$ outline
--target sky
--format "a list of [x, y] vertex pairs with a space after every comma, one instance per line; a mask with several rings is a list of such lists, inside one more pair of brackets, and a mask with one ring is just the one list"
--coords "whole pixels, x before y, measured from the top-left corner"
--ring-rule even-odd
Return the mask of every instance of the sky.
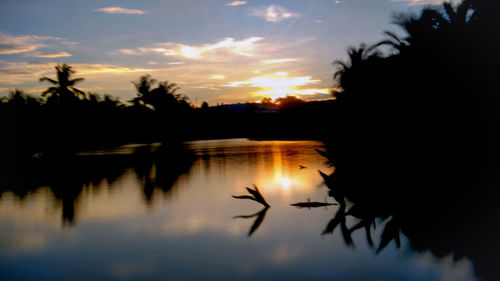
[[389, 30], [401, 33], [401, 29], [390, 23], [393, 13], [408, 12], [416, 13], [422, 6], [440, 4], [442, 0], [277, 0], [272, 1], [256, 0], [237, 1], [227, 0], [73, 0], [1, 0], [0, 5], [0, 96], [19, 88], [29, 94], [38, 95], [50, 85], [38, 82], [41, 76], [55, 77], [55, 64], [68, 63], [76, 72], [74, 76], [86, 79], [77, 86], [84, 91], [115, 96], [124, 103], [137, 94], [132, 82], [147, 74], [157, 80], [175, 83], [181, 88], [178, 93], [188, 96], [191, 102], [198, 105], [205, 101], [210, 104], [258, 101], [265, 97], [275, 98], [292, 95], [308, 100], [329, 98], [331, 89], [336, 86], [332, 78], [335, 71], [333, 61], [346, 59], [346, 48], [364, 43], [371, 44], [384, 39], [383, 31]]

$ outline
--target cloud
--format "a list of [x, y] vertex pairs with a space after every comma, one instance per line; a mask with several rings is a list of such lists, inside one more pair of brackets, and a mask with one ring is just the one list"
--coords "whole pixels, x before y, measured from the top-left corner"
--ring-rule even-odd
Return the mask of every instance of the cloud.
[[66, 52], [49, 53], [45, 53], [37, 52], [35, 53], [30, 54], [28, 55], [32, 57], [43, 58], [55, 58], [64, 57], [68, 57], [72, 56], [72, 55]]
[[269, 90], [257, 92], [259, 96], [272, 97], [284, 97], [292, 95], [293, 96], [311, 96], [321, 94], [322, 96], [327, 95], [328, 95], [329, 91], [328, 89], [315, 89], [317, 88], [309, 89], [301, 89], [281, 88], [277, 88]]
[[211, 75], [209, 78], [215, 80], [219, 80], [227, 78], [223, 75], [217, 74], [213, 74], [215, 75]]
[[279, 77], [258, 77], [252, 78], [246, 81], [241, 81], [231, 82], [224, 86], [231, 87], [236, 87], [245, 86], [267, 88], [282, 88], [302, 86], [319, 82], [322, 82], [319, 80], [311, 80], [311, 76], [295, 77], [281, 77], [285, 73], [281, 71]]
[[281, 59], [271, 59], [263, 60], [262, 62], [265, 64], [274, 64], [290, 62], [298, 61], [298, 59], [294, 58], [285, 58]]
[[[21, 85], [24, 83], [37, 82], [41, 76], [53, 76], [55, 72], [54, 67], [57, 63], [55, 62], [46, 62], [42, 63], [36, 62], [9, 62], [0, 60], [0, 85]], [[91, 64], [75, 63], [70, 65], [76, 70], [76, 76], [92, 75], [97, 74], [115, 74], [132, 73], [153, 71], [150, 69], [123, 67], [105, 64]]]
[[273, 73], [276, 75], [283, 76], [288, 76], [288, 73], [287, 72], [283, 72], [279, 71], [281, 72], [277, 72]]
[[440, 5], [444, 2], [446, 2], [443, 0], [390, 0], [393, 2], [408, 2], [409, 6], [420, 5]]
[[118, 50], [118, 53], [129, 55], [160, 54], [166, 56], [178, 57], [188, 59], [206, 59], [221, 51], [239, 55], [251, 57], [255, 48], [255, 43], [264, 39], [260, 37], [252, 37], [237, 41], [234, 39], [229, 37], [215, 43], [199, 45], [197, 46], [171, 42], [160, 43], [150, 47], [142, 47], [135, 49], [122, 49]]
[[218, 91], [221, 89], [216, 87], [218, 85], [212, 84], [204, 84], [197, 86], [193, 86], [189, 88], [196, 89], [205, 89], [214, 91]]
[[62, 41], [61, 43], [65, 45], [76, 45], [80, 44], [79, 42], [71, 41]]
[[111, 65], [103, 64], [72, 64], [77, 71], [77, 73], [81, 75], [104, 74], [115, 74], [130, 73], [145, 72], [154, 71], [151, 69], [141, 68], [137, 68], [123, 67]]
[[184, 62], [169, 62], [168, 65], [180, 65], [184, 64]]
[[78, 44], [77, 42], [67, 41], [62, 38], [50, 36], [26, 35], [11, 35], [3, 33], [0, 33], [0, 55], [17, 55], [21, 54], [25, 57], [48, 58], [68, 57], [73, 56], [69, 53], [64, 51], [56, 52], [41, 52], [40, 49], [45, 49], [49, 48], [48, 41], [53, 41], [49, 44], [54, 46], [54, 42], [60, 44], [56, 48], [62, 45], [74, 45]]
[[273, 5], [271, 5], [266, 8], [260, 9], [254, 9], [252, 13], [252, 15], [266, 19], [266, 21], [277, 23], [287, 19], [296, 18], [300, 17], [300, 14], [293, 12], [289, 11], [285, 8], [281, 6]]
[[116, 6], [110, 6], [112, 7], [107, 7], [96, 9], [93, 11], [102, 12], [108, 14], [129, 14], [142, 15], [146, 13], [147, 12], [142, 10], [136, 9], [129, 9]]
[[227, 3], [226, 6], [230, 6], [233, 7], [247, 4], [247, 2], [245, 1], [232, 1], [234, 2]]
[[0, 54], [16, 54], [32, 52], [41, 48], [46, 47], [44, 41], [51, 40], [60, 40], [60, 38], [56, 37], [47, 36], [27, 35], [14, 36], [8, 34], [0, 33]]

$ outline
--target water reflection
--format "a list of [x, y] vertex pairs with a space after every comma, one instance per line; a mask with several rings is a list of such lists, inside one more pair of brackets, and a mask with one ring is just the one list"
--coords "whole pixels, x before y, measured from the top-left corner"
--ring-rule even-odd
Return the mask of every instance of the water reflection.
[[[402, 233], [408, 238], [413, 249], [422, 252], [430, 251], [437, 258], [451, 258], [457, 263], [469, 258], [475, 265], [475, 273], [485, 280], [497, 280], [500, 276], [496, 263], [500, 255], [500, 225], [496, 222], [500, 211], [497, 203], [500, 198], [500, 194], [495, 187], [498, 183], [498, 177], [484, 177], [476, 180], [470, 175], [463, 176], [463, 181], [452, 186], [446, 184], [437, 186], [432, 182], [416, 186], [407, 181], [406, 186], [370, 186], [374, 181], [369, 178], [361, 178], [351, 172], [338, 169], [330, 175], [320, 172], [331, 197], [340, 203], [341, 207], [322, 234], [331, 234], [339, 226], [346, 245], [353, 246], [352, 233], [363, 228], [368, 244], [375, 249], [375, 254], [381, 254], [392, 242], [399, 249], [402, 244]], [[372, 234], [378, 225], [382, 230], [375, 243]], [[353, 218], [357, 223], [348, 228], [346, 222], [349, 217]], [[326, 153], [319, 151], [322, 156], [329, 157]], [[429, 179], [427, 174], [421, 177]], [[457, 179], [450, 179], [451, 183]]]
[[250, 228], [249, 233], [248, 231], [248, 236], [252, 236], [252, 235], [259, 227], [263, 221], [268, 210], [269, 210], [269, 206], [265, 206], [263, 209], [256, 213], [251, 215], [241, 215], [233, 217], [236, 219], [240, 218], [245, 219], [250, 219], [255, 217], [255, 219], [253, 223]]
[[[356, 202], [335, 185], [330, 185], [332, 169], [314, 149], [323, 147], [320, 142], [288, 142], [236, 140], [219, 140], [188, 143], [181, 147], [152, 145], [124, 147], [108, 151], [95, 151], [63, 159], [40, 159], [10, 167], [3, 167], [0, 179], [0, 280], [90, 280], [159, 280], [256, 280], [322, 280], [329, 279], [352, 280], [476, 280], [468, 256], [480, 267], [482, 262], [476, 256], [462, 255], [459, 263], [449, 259], [450, 251], [430, 255], [427, 249], [431, 248], [407, 229], [413, 225], [418, 228], [422, 223], [411, 223], [398, 217], [394, 224], [395, 231], [384, 234], [384, 223], [396, 218], [387, 214], [385, 222], [380, 222], [381, 215]], [[241, 194], [244, 187], [256, 184], [272, 208], [263, 208], [252, 201], [231, 199], [230, 194]], [[340, 205], [299, 211], [289, 205], [307, 198], [322, 198], [328, 194]], [[400, 230], [404, 231], [399, 240], [403, 251], [398, 251], [392, 234]], [[390, 241], [379, 254], [375, 255], [383, 235]], [[434, 241], [454, 240], [451, 233], [445, 232]], [[423, 254], [412, 252], [412, 247], [421, 250]], [[430, 231], [428, 237], [437, 236], [436, 232]], [[324, 179], [317, 173], [325, 170]]]
[[0, 195], [9, 192], [15, 195], [22, 201], [30, 194], [36, 193], [41, 187], [48, 187], [52, 196], [61, 208], [62, 224], [70, 226], [75, 224], [82, 193], [88, 191], [95, 193], [105, 186], [111, 187], [121, 177], [132, 170], [135, 174], [142, 189], [146, 204], [150, 205], [155, 190], [161, 190], [164, 194], [168, 193], [175, 183], [179, 176], [189, 171], [194, 159], [192, 152], [180, 146], [154, 145], [138, 145], [132, 151], [129, 145], [105, 152], [98, 151], [54, 158], [48, 157], [32, 159], [21, 162], [12, 162], [12, 165], [1, 168], [0, 185]]

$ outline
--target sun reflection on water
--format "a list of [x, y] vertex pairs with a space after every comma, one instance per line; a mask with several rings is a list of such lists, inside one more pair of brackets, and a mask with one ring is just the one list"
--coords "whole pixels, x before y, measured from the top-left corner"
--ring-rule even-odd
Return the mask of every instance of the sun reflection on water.
[[[314, 187], [321, 181], [316, 169], [314, 168], [316, 163], [311, 163], [309, 157], [304, 157], [304, 154], [298, 154], [290, 153], [294, 148], [283, 142], [276, 142], [271, 145], [270, 151], [272, 156], [259, 168], [256, 179], [257, 185], [263, 189], [268, 195], [276, 195], [285, 200], [289, 200], [293, 195], [298, 193], [302, 194], [306, 194], [314, 191]], [[299, 169], [300, 165], [309, 165], [311, 169]], [[315, 161], [317, 158], [313, 153]]]
[[281, 178], [279, 182], [281, 183], [282, 187], [287, 189], [290, 188], [290, 187], [292, 183], [292, 181], [288, 178]]

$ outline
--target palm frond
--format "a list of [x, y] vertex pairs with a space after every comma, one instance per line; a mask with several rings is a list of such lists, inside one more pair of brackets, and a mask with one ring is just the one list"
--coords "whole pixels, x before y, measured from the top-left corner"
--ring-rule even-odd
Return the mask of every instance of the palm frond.
[[71, 87], [72, 86], [80, 82], [84, 81], [84, 78], [74, 78], [76, 79], [69, 80], [68, 83]]
[[82, 96], [85, 96], [86, 94], [85, 92], [73, 87], [70, 87], [71, 90], [76, 93]]
[[52, 79], [48, 77], [44, 77], [46, 76], [39, 78], [39, 81], [42, 82], [47, 81], [55, 85], [59, 84], [58, 83], [57, 81]]
[[398, 43], [398, 44], [402, 44], [402, 40], [398, 35], [393, 32], [389, 31], [384, 31], [383, 33], [387, 36], [388, 36]]
[[451, 3], [449, 2], [444, 2], [443, 5], [443, 7], [445, 11], [447, 18], [448, 16], [449, 22], [456, 22], [457, 18], [457, 15]]
[[57, 87], [49, 87], [48, 89], [43, 92], [42, 91], [42, 95], [41, 93], [42, 97], [44, 97], [48, 95], [49, 94], [56, 94], [58, 89]]

